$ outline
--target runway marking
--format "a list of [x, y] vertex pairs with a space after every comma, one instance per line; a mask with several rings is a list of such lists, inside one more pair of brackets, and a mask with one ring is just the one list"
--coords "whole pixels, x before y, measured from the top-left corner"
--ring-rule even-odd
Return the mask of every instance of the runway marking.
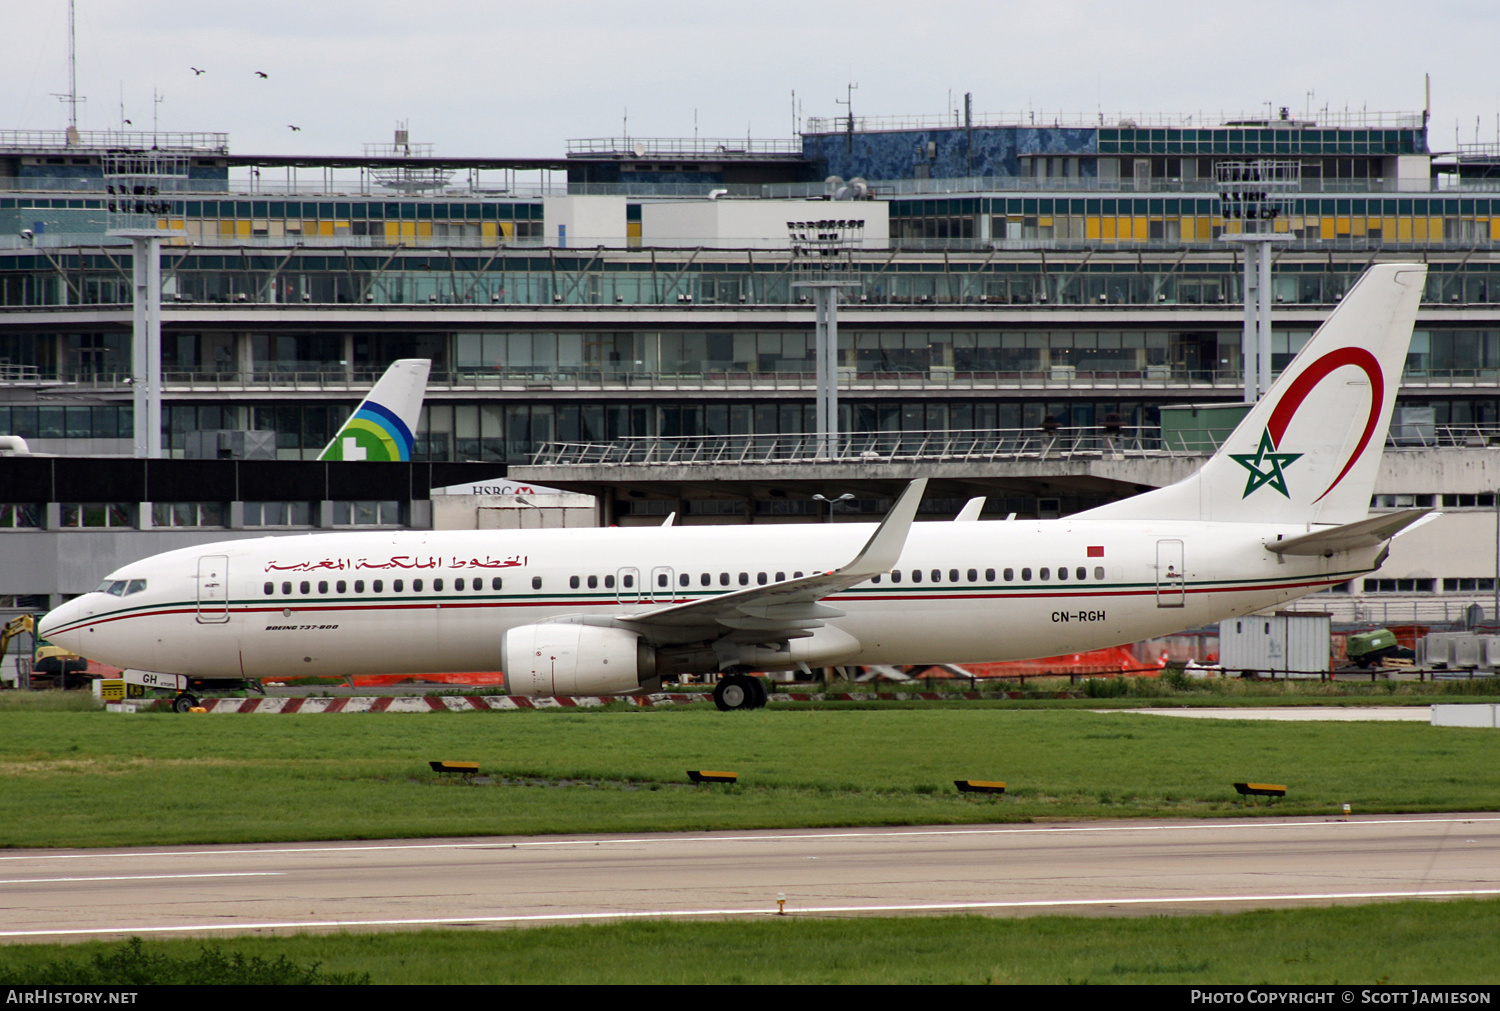
[[403, 843], [350, 846], [332, 845], [246, 849], [214, 849], [210, 847], [181, 851], [111, 852], [106, 848], [80, 853], [13, 855], [0, 856], [0, 861], [167, 857], [201, 858], [207, 856], [315, 853], [347, 853], [442, 849], [493, 849], [582, 846], [659, 844], [668, 839], [685, 842], [752, 842], [798, 840], [905, 838], [964, 835], [987, 836], [1014, 836], [1030, 834], [1132, 832], [1302, 829], [1339, 824], [1352, 826], [1474, 824], [1500, 823], [1500, 816], [1464, 816], [1444, 818], [1372, 818], [1347, 821], [1331, 816], [1294, 822], [1273, 822], [1251, 819], [1213, 823], [1157, 825], [1117, 825], [1081, 824], [993, 828], [952, 828], [825, 832], [817, 833], [795, 832], [749, 835], [681, 834], [665, 832], [649, 836], [608, 837], [577, 839], [539, 839], [505, 842], [503, 836], [476, 842]]
[[[775, 909], [757, 907], [678, 910], [607, 911], [593, 912], [367, 920], [321, 920], [157, 926], [125, 926], [98, 928], [10, 931], [0, 931], [0, 938], [189, 932], [399, 926], [460, 926], [482, 924], [552, 922], [577, 922], [655, 918], [670, 919], [710, 916], [781, 916]], [[1234, 902], [1322, 901], [1356, 899], [1419, 899], [1500, 896], [1500, 889], [1328, 893], [1228, 895], [1187, 897], [1168, 896], [998, 902], [921, 903], [917, 904], [794, 907], [789, 915], [834, 915], [860, 913], [900, 913], [1152, 905], [1200, 904]]]
[[144, 880], [165, 880], [267, 876], [283, 876], [288, 872], [278, 871], [264, 872], [220, 872], [99, 876], [81, 876], [44, 878], [0, 879], [0, 885], [44, 883], [59, 883]]

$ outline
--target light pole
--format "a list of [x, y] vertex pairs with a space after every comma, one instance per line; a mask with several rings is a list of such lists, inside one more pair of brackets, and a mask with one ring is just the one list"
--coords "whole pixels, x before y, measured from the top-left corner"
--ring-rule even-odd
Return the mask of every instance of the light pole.
[[856, 497], [851, 493], [845, 493], [833, 499], [830, 499], [821, 494], [815, 494], [811, 496], [813, 500], [824, 503], [828, 506], [824, 522], [833, 522], [833, 515], [834, 507], [839, 503], [852, 500]]
[[793, 270], [797, 278], [791, 286], [811, 289], [815, 313], [816, 424], [818, 458], [838, 456], [838, 361], [837, 306], [839, 289], [860, 285], [854, 271], [853, 252], [862, 241], [865, 222], [861, 219], [826, 219], [814, 221], [787, 221]]

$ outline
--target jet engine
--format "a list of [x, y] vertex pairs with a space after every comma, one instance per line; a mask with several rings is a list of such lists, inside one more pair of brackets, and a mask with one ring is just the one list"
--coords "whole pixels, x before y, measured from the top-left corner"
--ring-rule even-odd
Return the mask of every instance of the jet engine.
[[561, 696], [618, 694], [659, 688], [655, 652], [637, 633], [612, 627], [566, 623], [543, 623], [517, 627], [503, 634], [501, 645], [502, 664], [509, 693], [521, 696]]

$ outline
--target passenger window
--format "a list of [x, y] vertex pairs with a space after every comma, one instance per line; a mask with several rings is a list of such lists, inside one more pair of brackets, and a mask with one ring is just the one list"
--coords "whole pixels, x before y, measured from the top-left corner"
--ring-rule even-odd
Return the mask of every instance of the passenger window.
[[690, 575], [684, 572], [679, 575], [679, 586], [684, 587], [689, 587], [691, 582]]
[[383, 580], [375, 580], [372, 587], [374, 593], [383, 593]]
[[934, 583], [940, 583], [942, 578], [941, 570], [933, 569], [931, 572], [931, 581]]
[[473, 592], [481, 592], [483, 588], [482, 578], [475, 578], [472, 583]]
[[803, 578], [803, 571], [796, 571], [793, 575], [793, 579], [798, 579]]
[[436, 578], [433, 582], [433, 586], [434, 592], [441, 592], [444, 587], [444, 580], [441, 578]]
[[657, 574], [657, 581], [658, 587], [667, 587], [669, 583], [668, 575], [664, 572]]
[[606, 575], [604, 578], [604, 586], [608, 589], [613, 589], [615, 585], [615, 577], [612, 575]]
[[877, 584], [881, 582], [881, 575], [876, 575], [871, 578], [871, 583]]
[[766, 585], [768, 581], [768, 576], [766, 572], [759, 572], [757, 575], [757, 585]]
[[404, 580], [400, 579], [395, 579], [392, 584], [393, 592], [400, 593], [404, 591]]
[[1078, 580], [1083, 581], [1087, 579], [1087, 571], [1086, 567], [1079, 566], [1076, 569], [1075, 575]]
[[730, 583], [730, 575], [726, 572], [721, 572], [719, 580], [721, 586], [728, 586]]
[[[955, 569], [949, 570], [949, 582], [959, 582], [960, 578], [959, 570]], [[974, 581], [976, 574], [974, 570], [970, 570], [969, 577], [970, 581]]]
[[[543, 586], [543, 580], [541, 576], [534, 576], [532, 579], [532, 588], [539, 591]], [[627, 582], [628, 584], [629, 577], [627, 577]]]
[[589, 589], [595, 589], [598, 585], [598, 577], [594, 575], [590, 575], [587, 579], [587, 585]]
[[784, 572], [777, 572], [775, 575], [775, 581], [780, 582], [784, 581], [786, 577]]
[[274, 592], [274, 582], [265, 582], [263, 588], [264, 595], [272, 595]]
[[700, 575], [700, 584], [705, 587], [710, 586], [712, 581], [711, 574], [705, 572]]
[[455, 580], [455, 590], [460, 592], [465, 589], [465, 579], [461, 577]]
[[920, 583], [922, 580], [922, 574], [921, 570], [913, 570], [911, 576], [913, 583]]
[[[996, 577], [996, 570], [992, 568], [985, 569], [985, 582], [994, 582]], [[1009, 575], [1007, 575], [1007, 579], [1010, 579]]]
[[969, 569], [967, 572], [967, 578], [968, 582], [973, 583], [978, 582], [978, 571], [975, 569]]
[[[1014, 581], [1014, 570], [1011, 568], [1006, 568], [1003, 572], [1003, 578], [1005, 582], [1010, 582]], [[986, 571], [992, 571], [991, 569]]]
[[740, 572], [738, 579], [740, 585], [745, 586], [749, 585], [749, 577], [747, 572]]
[[336, 592], [341, 595], [345, 594], [347, 591], [347, 583], [342, 580], [336, 581]]
[[1100, 566], [1094, 568], [1094, 579], [1101, 581], [1105, 579], [1105, 571], [1104, 567]]
[[580, 586], [580, 581], [579, 576], [569, 576], [569, 584], [571, 589], [578, 589]]
[[356, 580], [354, 585], [355, 592], [361, 594], [365, 592], [365, 585], [363, 580]]
[[[622, 588], [632, 588], [634, 585], [634, 576], [631, 574], [627, 574], [622, 577]], [[536, 579], [532, 582], [536, 585]]]
[[893, 570], [890, 574], [893, 583], [901, 583], [901, 574], [899, 570]]
[[503, 581], [501, 577], [493, 577], [491, 581], [491, 586], [492, 590], [497, 591], [501, 590], [503, 585]]
[[310, 595], [310, 581], [300, 581], [300, 593], [303, 595]]
[[[1021, 580], [1029, 582], [1032, 578], [1032, 570], [1028, 567], [1023, 567], [1021, 570]], [[1042, 577], [1045, 578], [1045, 573]]]
[[1059, 581], [1066, 581], [1069, 575], [1067, 566], [1063, 566], [1058, 568], [1058, 573], [1057, 577]]
[[1047, 581], [1050, 577], [1050, 569], [1047, 567], [1043, 567], [1039, 569], [1038, 576], [1040, 581]]
[[328, 585], [327, 581], [319, 581], [318, 586], [318, 593], [325, 596], [328, 592]]
[[413, 579], [413, 592], [419, 593], [423, 591], [424, 580], [420, 579]]

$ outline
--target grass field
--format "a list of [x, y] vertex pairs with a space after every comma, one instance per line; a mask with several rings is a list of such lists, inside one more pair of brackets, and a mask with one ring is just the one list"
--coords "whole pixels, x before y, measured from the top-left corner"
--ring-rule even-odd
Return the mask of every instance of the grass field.
[[[1330, 813], [1349, 802], [1357, 813], [1500, 809], [1500, 734], [1402, 723], [1288, 723], [1184, 720], [1131, 713], [936, 706], [911, 709], [784, 708], [723, 715], [707, 707], [327, 716], [193, 716], [6, 709], [0, 712], [0, 769], [6, 816], [0, 820], [0, 846], [80, 846], [843, 825], [968, 823], [1058, 818]], [[1247, 779], [1288, 784], [1286, 801], [1247, 808], [1229, 785]], [[490, 782], [472, 784], [431, 774], [430, 759], [479, 761]], [[1011, 784], [1004, 799], [958, 795], [951, 782], [958, 778], [1000, 779]], [[692, 787], [684, 774], [690, 768], [730, 769], [742, 775], [738, 787]]]
[[[1500, 928], [1500, 901], [1457, 901], [1269, 911], [1213, 916], [1113, 918], [1043, 917], [1015, 920], [969, 917], [861, 918], [850, 920], [775, 919], [750, 922], [654, 922], [516, 930], [324, 935], [227, 939], [206, 944], [188, 940], [143, 942], [138, 951], [118, 944], [0, 946], [0, 984], [173, 982], [202, 981], [203, 975], [173, 976], [171, 971], [239, 963], [262, 968], [279, 960], [320, 978], [367, 975], [376, 984], [569, 983], [582, 984], [691, 983], [904, 983], [1395, 984], [1500, 982], [1500, 963], [1492, 952]], [[213, 982], [266, 981], [249, 972]], [[102, 956], [109, 971], [90, 975], [95, 956]]]

